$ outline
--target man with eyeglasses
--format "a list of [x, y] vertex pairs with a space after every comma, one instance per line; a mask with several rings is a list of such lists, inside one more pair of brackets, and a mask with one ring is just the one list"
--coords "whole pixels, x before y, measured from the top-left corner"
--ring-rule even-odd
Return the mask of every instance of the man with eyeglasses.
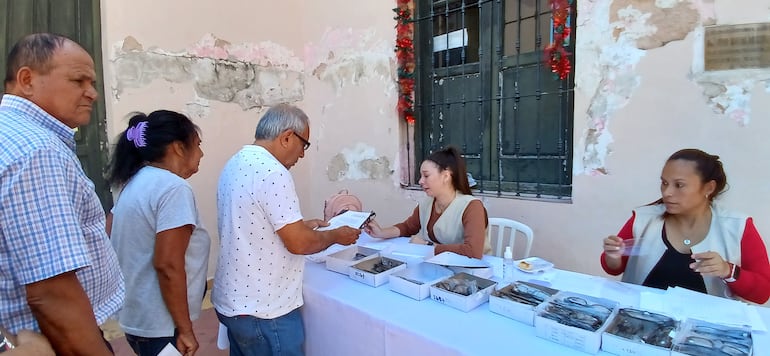
[[282, 104], [268, 110], [257, 125], [254, 144], [245, 146], [226, 163], [219, 180], [217, 197], [220, 246], [218, 265], [213, 286], [212, 299], [219, 321], [227, 327], [230, 344], [230, 355], [302, 355], [304, 340], [303, 324], [299, 308], [303, 304], [302, 285], [305, 255], [316, 253], [335, 243], [346, 245], [355, 243], [360, 233], [359, 229], [347, 227], [324, 231], [314, 229], [329, 224], [317, 219], [303, 221], [292, 175], [288, 172], [310, 146], [308, 116], [300, 109], [292, 105]]

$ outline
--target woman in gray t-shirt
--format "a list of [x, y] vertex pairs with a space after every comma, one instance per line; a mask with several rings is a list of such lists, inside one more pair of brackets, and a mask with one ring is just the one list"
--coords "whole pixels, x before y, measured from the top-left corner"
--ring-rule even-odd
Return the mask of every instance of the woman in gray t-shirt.
[[125, 305], [118, 315], [118, 320], [132, 349], [140, 356], [155, 356], [170, 343], [184, 355], [193, 355], [198, 348], [191, 321], [198, 318], [205, 290], [210, 239], [201, 222], [191, 186], [185, 180], [197, 172], [202, 154], [198, 127], [185, 115], [171, 111], [160, 110], [148, 114], [136, 113], [131, 117], [128, 128], [120, 135], [111, 160], [108, 181], [114, 186], [123, 188], [108, 218], [107, 228], [126, 280], [126, 296]]

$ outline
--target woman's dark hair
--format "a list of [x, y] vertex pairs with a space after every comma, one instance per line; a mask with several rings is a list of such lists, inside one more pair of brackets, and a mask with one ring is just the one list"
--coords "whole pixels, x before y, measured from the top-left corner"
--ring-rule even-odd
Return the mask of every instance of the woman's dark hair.
[[466, 195], [472, 195], [467, 176], [465, 162], [459, 150], [456, 147], [450, 146], [433, 153], [426, 158], [426, 160], [431, 161], [437, 164], [440, 170], [448, 169], [451, 173], [452, 183], [455, 189]]
[[[703, 184], [713, 180], [716, 184], [714, 192], [709, 195], [708, 200], [712, 201], [724, 192], [727, 185], [727, 181], [726, 174], [719, 156], [710, 154], [698, 149], [683, 149], [676, 152], [669, 157], [667, 161], [680, 160], [690, 161], [696, 164], [695, 170], [700, 177]], [[660, 204], [664, 202], [662, 198], [651, 204]]]
[[120, 134], [109, 164], [107, 181], [114, 186], [119, 186], [124, 184], [148, 162], [156, 162], [162, 159], [166, 153], [167, 146], [176, 141], [184, 142], [185, 147], [190, 148], [199, 132], [199, 128], [186, 116], [177, 112], [166, 110], [157, 110], [148, 115], [138, 112], [132, 113], [127, 129]]

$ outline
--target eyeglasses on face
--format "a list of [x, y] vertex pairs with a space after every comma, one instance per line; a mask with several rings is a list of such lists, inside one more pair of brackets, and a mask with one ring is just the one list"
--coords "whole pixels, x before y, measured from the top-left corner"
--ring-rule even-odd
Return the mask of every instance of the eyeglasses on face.
[[293, 135], [294, 135], [303, 142], [304, 145], [302, 149], [306, 151], [311, 145], [311, 143], [300, 135], [298, 134], [294, 131], [292, 131]]

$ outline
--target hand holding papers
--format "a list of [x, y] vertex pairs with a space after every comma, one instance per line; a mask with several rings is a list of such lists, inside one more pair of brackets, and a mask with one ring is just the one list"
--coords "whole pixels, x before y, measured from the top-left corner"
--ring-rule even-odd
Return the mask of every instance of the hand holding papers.
[[370, 219], [374, 218], [376, 214], [373, 212], [361, 212], [348, 210], [328, 220], [329, 226], [316, 228], [320, 231], [331, 230], [344, 226], [348, 226], [357, 229], [361, 229]]

